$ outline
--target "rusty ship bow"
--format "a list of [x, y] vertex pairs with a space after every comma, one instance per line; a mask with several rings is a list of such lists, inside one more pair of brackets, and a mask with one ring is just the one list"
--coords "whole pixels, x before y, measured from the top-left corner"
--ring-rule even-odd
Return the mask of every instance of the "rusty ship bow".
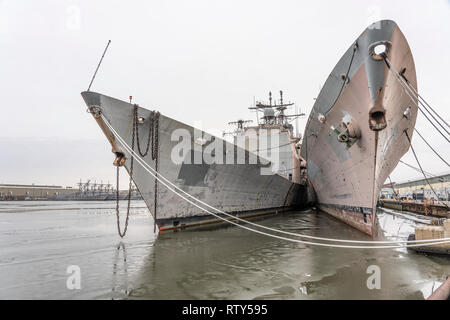
[[400, 159], [409, 149], [410, 143], [407, 136], [412, 137], [417, 114], [417, 104], [404, 91], [397, 78], [394, 70], [398, 70], [417, 91], [416, 74], [413, 58], [407, 41], [395, 22], [383, 19], [369, 26], [348, 49], [330, 74], [316, 100], [308, 120], [302, 144], [302, 156], [307, 162], [308, 177], [315, 190], [318, 208], [370, 235], [376, 235], [376, 204], [381, 187]]

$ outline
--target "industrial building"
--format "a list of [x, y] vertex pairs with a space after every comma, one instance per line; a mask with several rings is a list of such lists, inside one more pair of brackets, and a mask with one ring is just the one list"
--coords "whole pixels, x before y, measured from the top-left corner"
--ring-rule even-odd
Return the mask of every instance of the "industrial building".
[[[381, 194], [382, 198], [392, 199], [394, 196], [394, 192], [397, 197], [402, 199], [407, 198], [416, 200], [431, 199], [439, 200], [437, 198], [442, 201], [450, 201], [450, 173], [435, 176], [427, 177], [428, 183], [424, 178], [420, 179], [403, 182], [398, 183], [394, 182], [384, 185]], [[430, 186], [434, 189], [434, 193], [430, 187]]]
[[16, 200], [39, 199], [52, 199], [60, 195], [69, 194], [77, 192], [78, 190], [71, 187], [66, 187], [51, 185], [36, 185], [4, 184], [0, 184], [0, 200]]
[[[66, 187], [54, 185], [37, 185], [33, 184], [29, 185], [11, 184], [0, 184], [0, 201], [43, 200], [67, 200], [65, 201], [81, 200], [85, 201], [92, 200], [96, 201], [107, 200], [114, 200], [117, 198], [116, 189], [109, 183], [97, 182], [90, 179], [83, 183], [81, 179], [78, 184], [78, 188]], [[141, 195], [133, 184], [130, 196], [132, 200], [136, 199], [141, 200]], [[123, 190], [119, 192], [119, 199], [122, 200], [128, 199], [129, 190]]]

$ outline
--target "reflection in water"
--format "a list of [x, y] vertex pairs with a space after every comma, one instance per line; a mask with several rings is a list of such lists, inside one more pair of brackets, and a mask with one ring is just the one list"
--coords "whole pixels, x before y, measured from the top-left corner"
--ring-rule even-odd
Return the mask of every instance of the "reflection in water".
[[[126, 249], [125, 244], [121, 241], [118, 245], [116, 251], [115, 249], [115, 254], [113, 264], [112, 288], [113, 296], [116, 291], [123, 291], [125, 295], [128, 295], [128, 279], [127, 262]], [[125, 287], [123, 288], [117, 285], [117, 279], [118, 275], [121, 279], [120, 283], [124, 283]], [[119, 260], [119, 256], [122, 251], [122, 269], [118, 268]]]
[[[141, 282], [152, 283], [154, 290], [148, 293], [147, 298], [194, 299], [388, 299], [423, 298], [421, 291], [424, 286], [436, 279], [443, 278], [450, 270], [450, 260], [444, 257], [429, 257], [408, 252], [404, 249], [357, 249], [341, 249], [316, 247], [269, 238], [233, 227], [199, 229], [161, 235], [155, 246], [151, 265], [147, 265], [142, 269]], [[261, 224], [285, 230], [299, 230], [303, 233], [323, 237], [362, 240], [369, 240], [369, 237], [335, 219], [323, 214], [312, 211], [300, 214], [294, 213], [275, 216], [259, 221]], [[393, 239], [396, 234], [405, 240], [411, 231], [412, 226], [408, 220], [397, 217], [394, 224], [387, 222], [390, 226], [385, 233], [386, 239]], [[378, 265], [381, 270], [381, 290], [368, 290], [367, 285], [367, 268], [371, 265]], [[380, 212], [380, 219], [390, 219], [386, 213]]]
[[[114, 203], [105, 202], [29, 203], [0, 204], [0, 240], [2, 244], [0, 255], [0, 298], [125, 299], [386, 299], [422, 298], [430, 293], [434, 282], [440, 283], [450, 271], [450, 258], [420, 255], [403, 249], [340, 249], [317, 247], [270, 238], [232, 226], [218, 225], [161, 234], [156, 242], [151, 218], [141, 201], [136, 201], [130, 219], [129, 234], [119, 242], [115, 224]], [[322, 237], [361, 240], [367, 240], [369, 237], [325, 214], [309, 210], [280, 214], [254, 221], [270, 227]], [[379, 224], [385, 239], [407, 238], [416, 223], [428, 223], [427, 218], [406, 215], [396, 212], [379, 211]], [[68, 265], [80, 265], [82, 290], [68, 290], [65, 285], [67, 277], [65, 272]], [[381, 290], [367, 289], [367, 268], [372, 264], [381, 268]]]

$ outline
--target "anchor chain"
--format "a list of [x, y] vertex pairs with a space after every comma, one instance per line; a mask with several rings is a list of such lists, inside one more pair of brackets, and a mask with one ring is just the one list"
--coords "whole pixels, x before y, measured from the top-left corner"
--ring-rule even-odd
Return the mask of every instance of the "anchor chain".
[[159, 130], [159, 117], [160, 113], [156, 111], [151, 111], [149, 122], [149, 133], [145, 150], [145, 152], [142, 152], [140, 145], [139, 130], [138, 126], [139, 120], [138, 113], [138, 107], [135, 103], [133, 115], [134, 117], [134, 124], [133, 124], [136, 129], [136, 136], [138, 149], [140, 156], [144, 157], [148, 154], [150, 147], [150, 142], [152, 145], [152, 160], [156, 160], [159, 145], [158, 144], [159, 134], [158, 136]]
[[[130, 171], [129, 186], [128, 195], [127, 210], [125, 224], [123, 232], [121, 230], [120, 226], [119, 203], [119, 170], [121, 161], [118, 161], [117, 169], [116, 174], [116, 216], [118, 233], [121, 238], [123, 238], [127, 231], [129, 219], [130, 209], [131, 196], [132, 184], [132, 180], [134, 165], [134, 159], [135, 158], [131, 157], [130, 162]], [[134, 152], [135, 137], [136, 128], [133, 120], [132, 139], [132, 145], [131, 147]]]
[[[156, 177], [157, 175], [158, 168], [159, 138], [159, 117], [160, 113], [152, 110], [149, 121], [149, 133], [145, 152], [142, 152], [140, 145], [138, 123], [139, 125], [138, 109], [138, 105], [134, 104], [133, 114], [132, 139], [131, 148], [134, 153], [135, 140], [136, 140], [138, 152], [143, 158], [147, 155], [150, 149], [150, 142], [151, 144], [151, 156], [155, 163]], [[122, 162], [118, 161], [116, 176], [116, 209], [117, 225], [119, 236], [123, 238], [127, 232], [130, 210], [130, 206], [133, 176], [134, 161], [134, 157], [131, 155], [130, 164], [130, 172], [128, 196], [127, 211], [124, 229], [122, 233], [120, 226], [119, 205], [119, 167]], [[154, 188], [154, 217], [155, 221], [154, 226], [154, 232], [156, 232], [156, 216], [157, 210], [158, 188], [158, 181], [155, 177]]]

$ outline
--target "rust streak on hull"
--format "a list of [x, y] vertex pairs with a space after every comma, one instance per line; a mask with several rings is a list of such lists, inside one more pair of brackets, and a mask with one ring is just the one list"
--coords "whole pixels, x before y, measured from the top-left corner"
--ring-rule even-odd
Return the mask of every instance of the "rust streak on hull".
[[[383, 60], [375, 60], [369, 51], [377, 42], [386, 43], [389, 49], [387, 54], [392, 65], [396, 70], [405, 70], [405, 75], [413, 87], [417, 88], [414, 62], [406, 39], [393, 21], [385, 20], [379, 23], [380, 29], [367, 28], [356, 41], [357, 49], [353, 51], [354, 45], [351, 46], [332, 72], [317, 99], [306, 126], [302, 148], [302, 156], [307, 160], [308, 176], [316, 193], [318, 206], [328, 213], [365, 233], [374, 236], [377, 229], [376, 206], [381, 187], [400, 159], [407, 151], [410, 145], [404, 133], [405, 129], [410, 136], [413, 132], [417, 114], [417, 106], [410, 99]], [[351, 143], [340, 141], [339, 133], [343, 132], [348, 135], [351, 131], [345, 128], [359, 128], [355, 141]], [[407, 118], [402, 115], [409, 106], [412, 110]], [[350, 70], [348, 78], [340, 77], [346, 70]], [[341, 84], [346, 78], [342, 91], [337, 90]]]

